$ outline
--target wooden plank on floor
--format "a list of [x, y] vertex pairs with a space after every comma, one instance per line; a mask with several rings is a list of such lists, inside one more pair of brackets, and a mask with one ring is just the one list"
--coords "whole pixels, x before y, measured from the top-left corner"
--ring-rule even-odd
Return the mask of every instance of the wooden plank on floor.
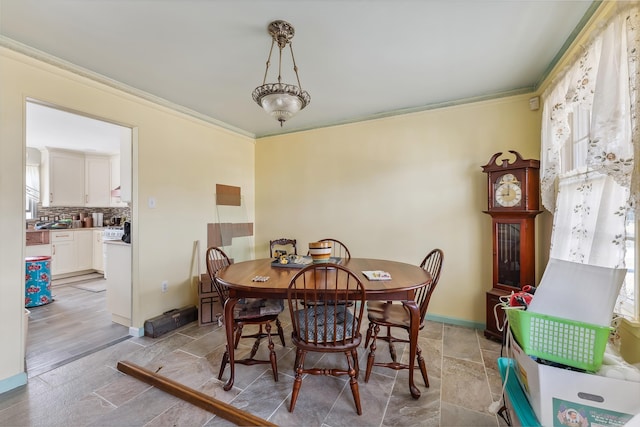
[[237, 425], [246, 426], [277, 426], [265, 420], [212, 397], [167, 378], [127, 361], [120, 361], [117, 365], [117, 369], [122, 372], [135, 378], [145, 382], [159, 389], [199, 407], [215, 414]]

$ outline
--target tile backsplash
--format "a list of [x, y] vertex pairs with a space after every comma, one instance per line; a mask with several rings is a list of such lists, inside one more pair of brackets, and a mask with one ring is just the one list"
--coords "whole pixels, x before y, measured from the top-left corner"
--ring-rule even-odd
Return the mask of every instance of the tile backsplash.
[[67, 207], [43, 207], [38, 203], [37, 214], [38, 219], [31, 220], [27, 220], [27, 224], [34, 224], [40, 221], [40, 218], [47, 218], [47, 220], [52, 221], [57, 218], [60, 219], [73, 218], [73, 216], [83, 213], [90, 215], [93, 213], [102, 213], [104, 218], [105, 225], [110, 224], [111, 217], [117, 217], [131, 219], [131, 212], [130, 207], [119, 208], [115, 208]]

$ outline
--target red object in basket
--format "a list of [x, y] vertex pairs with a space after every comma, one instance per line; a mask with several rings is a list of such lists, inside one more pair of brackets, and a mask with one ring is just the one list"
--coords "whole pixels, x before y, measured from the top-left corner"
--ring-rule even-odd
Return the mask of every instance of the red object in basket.
[[522, 287], [520, 292], [514, 293], [511, 294], [509, 302], [509, 306], [513, 307], [517, 307], [521, 306], [527, 308], [533, 297], [533, 292], [529, 292], [534, 290], [530, 285], [526, 285]]

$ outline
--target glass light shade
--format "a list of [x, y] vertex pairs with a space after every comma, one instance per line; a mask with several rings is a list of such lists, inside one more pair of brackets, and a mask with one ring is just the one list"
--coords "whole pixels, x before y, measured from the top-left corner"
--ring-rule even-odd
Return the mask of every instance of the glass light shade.
[[[290, 42], [294, 35], [295, 31], [292, 25], [285, 21], [278, 20], [271, 22], [268, 28], [269, 33], [272, 38], [272, 43], [267, 62], [263, 83], [261, 86], [256, 87], [252, 93], [253, 100], [268, 113], [279, 121], [282, 127], [283, 123], [309, 104], [311, 99], [309, 93], [301, 89], [298, 71]], [[288, 44], [291, 49], [291, 57], [293, 64], [293, 70], [295, 74], [298, 85], [282, 83], [281, 76], [282, 52]], [[266, 83], [274, 45], [278, 45], [279, 54], [277, 83]]]
[[264, 110], [281, 122], [283, 122], [290, 118], [298, 112], [299, 112], [302, 107], [302, 102], [299, 97], [288, 93], [272, 93], [261, 98], [261, 105]]

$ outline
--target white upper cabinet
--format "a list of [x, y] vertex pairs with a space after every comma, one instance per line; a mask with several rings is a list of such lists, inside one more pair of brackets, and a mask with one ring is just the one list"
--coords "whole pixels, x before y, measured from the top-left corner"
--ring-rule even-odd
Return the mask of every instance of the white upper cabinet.
[[121, 189], [120, 194], [122, 204], [129, 204], [132, 200], [132, 142], [133, 138], [137, 138], [137, 128], [133, 129], [123, 127], [121, 128], [120, 151], [120, 184]]
[[121, 194], [122, 194], [121, 187], [121, 164], [120, 155], [114, 155], [110, 157], [111, 169], [111, 178], [110, 187], [112, 191], [110, 199], [110, 207], [126, 207], [128, 206], [126, 202], [122, 201]]
[[43, 207], [107, 207], [111, 206], [111, 162], [109, 156], [97, 155], [86, 155], [81, 152], [49, 148], [42, 151], [41, 175], [42, 185], [41, 197]]
[[111, 163], [109, 157], [105, 156], [86, 155], [85, 158], [85, 206], [90, 207], [106, 207], [110, 206], [110, 191]]
[[49, 149], [42, 152], [41, 176], [41, 198], [43, 207], [65, 206], [76, 207], [80, 207], [85, 205], [85, 159], [82, 153], [70, 151]]
[[131, 201], [132, 171], [131, 165], [132, 151], [132, 132], [136, 131], [129, 128], [122, 127], [120, 130], [120, 149], [119, 154], [111, 155], [111, 191], [110, 207], [127, 207]]

